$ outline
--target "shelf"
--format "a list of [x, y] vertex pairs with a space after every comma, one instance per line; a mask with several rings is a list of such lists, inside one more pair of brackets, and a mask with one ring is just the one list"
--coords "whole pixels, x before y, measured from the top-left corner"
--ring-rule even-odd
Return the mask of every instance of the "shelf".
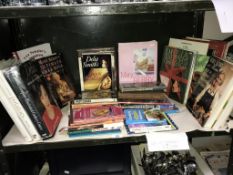
[[[59, 132], [60, 129], [68, 125], [68, 118], [69, 110], [68, 106], [63, 109], [63, 117], [59, 125], [56, 133], [54, 137], [44, 141], [34, 142], [26, 142], [18, 131], [16, 127], [13, 127], [2, 141], [2, 143], [6, 152], [18, 152], [23, 151], [44, 150], [64, 148], [81, 147], [101, 145], [128, 143], [133, 144], [145, 142], [146, 138], [144, 134], [136, 134], [132, 135], [127, 134], [125, 127], [120, 134], [112, 135], [91, 136], [87, 137], [83, 137], [69, 138], [68, 135]], [[205, 131], [209, 134], [211, 130], [204, 130], [194, 118], [191, 113], [187, 110], [185, 106], [180, 104], [176, 103], [180, 110], [180, 112], [175, 114], [171, 115], [171, 117], [178, 127], [178, 130], [170, 131], [165, 132], [184, 132], [193, 134], [193, 132]], [[205, 136], [204, 132], [201, 133]]]
[[139, 14], [176, 12], [180, 12], [201, 11], [214, 10], [213, 3], [209, 0], [172, 0], [168, 1], [164, 0], [164, 1], [141, 2], [121, 3], [90, 4], [65, 5], [57, 6], [37, 6], [8, 7], [0, 7], [0, 18], [24, 18], [47, 17], [60, 17], [68, 16], [91, 15], [114, 15]]

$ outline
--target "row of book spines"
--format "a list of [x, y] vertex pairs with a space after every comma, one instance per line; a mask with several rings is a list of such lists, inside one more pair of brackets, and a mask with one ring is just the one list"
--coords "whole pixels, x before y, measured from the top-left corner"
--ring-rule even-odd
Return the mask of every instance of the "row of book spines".
[[41, 118], [41, 116], [38, 110], [35, 105], [32, 101], [32, 97], [30, 95], [21, 78], [17, 73], [18, 71], [12, 69], [17, 69], [16, 67], [12, 67], [14, 68], [7, 70], [9, 71], [4, 72], [4, 74], [7, 80], [11, 87], [17, 95], [17, 96], [23, 107], [27, 112], [30, 118], [41, 137], [42, 139], [46, 139], [51, 137], [52, 136], [49, 132], [47, 128]]
[[41, 140], [41, 137], [35, 127], [31, 121], [29, 116], [18, 99], [16, 95], [11, 88], [4, 76], [2, 70], [0, 70], [0, 78], [1, 82], [0, 93], [2, 103], [7, 111], [9, 115], [22, 135], [25, 139], [27, 141], [36, 141]]
[[110, 129], [106, 130], [102, 130], [91, 132], [93, 131], [79, 132], [74, 131], [76, 132], [68, 132], [69, 137], [85, 136], [92, 136], [96, 135], [109, 134], [116, 134], [121, 132], [121, 129]]

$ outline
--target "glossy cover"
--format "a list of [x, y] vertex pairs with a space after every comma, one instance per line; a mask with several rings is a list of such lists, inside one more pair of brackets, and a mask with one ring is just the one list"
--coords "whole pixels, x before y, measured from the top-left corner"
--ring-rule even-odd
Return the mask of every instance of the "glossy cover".
[[119, 67], [119, 84], [120, 86], [125, 84], [136, 83], [156, 83], [157, 81], [157, 61], [158, 63], [157, 56], [157, 41], [153, 40], [153, 41], [138, 42], [126, 43], [118, 43], [118, 51], [119, 59], [118, 57]]
[[39, 63], [40, 67], [40, 69], [46, 81], [47, 86], [50, 94], [54, 100], [59, 106], [63, 106], [75, 98], [76, 95], [75, 90], [73, 84], [68, 76], [65, 71], [63, 62], [63, 58], [61, 54], [57, 53], [52, 55], [35, 60], [35, 61]]
[[188, 96], [188, 93], [192, 78], [195, 62], [195, 56], [193, 52], [176, 48], [166, 46], [164, 49], [162, 64], [160, 70], [160, 72], [161, 82], [165, 84], [167, 88], [167, 93], [169, 97], [181, 103], [185, 104]]
[[44, 139], [51, 137], [54, 133], [60, 121], [62, 114], [60, 108], [55, 105], [48, 92], [45, 81], [40, 71], [39, 65], [35, 62], [30, 60], [20, 64], [12, 67], [5, 71], [4, 75], [9, 83], [14, 92], [16, 93], [20, 101], [30, 117], [41, 136]]

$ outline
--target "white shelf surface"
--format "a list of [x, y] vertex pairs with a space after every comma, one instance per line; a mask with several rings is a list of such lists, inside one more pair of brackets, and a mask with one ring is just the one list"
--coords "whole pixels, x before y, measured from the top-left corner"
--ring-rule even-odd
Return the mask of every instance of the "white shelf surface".
[[[25, 145], [37, 143], [50, 143], [67, 142], [72, 141], [87, 140], [91, 140], [91, 139], [95, 140], [100, 139], [115, 138], [134, 137], [144, 135], [142, 134], [128, 134], [125, 128], [123, 128], [122, 132], [118, 134], [109, 134], [94, 136], [77, 137], [71, 138], [65, 133], [63, 133], [59, 132], [60, 129], [68, 126], [68, 123], [69, 105], [62, 110], [63, 114], [63, 116], [55, 134], [54, 137], [50, 138], [50, 139], [33, 142], [29, 142], [25, 141], [15, 126], [13, 126], [6, 136], [4, 138], [2, 141], [2, 145], [6, 147], [8, 146], [21, 145]], [[184, 105], [178, 104], [176, 102], [176, 104], [180, 110], [180, 112], [172, 115], [171, 116], [172, 119], [178, 127], [178, 130], [168, 131], [163, 131], [166, 132], [188, 132], [197, 130], [210, 131], [212, 130], [207, 130], [201, 127], [194, 117], [192, 115], [186, 108]]]

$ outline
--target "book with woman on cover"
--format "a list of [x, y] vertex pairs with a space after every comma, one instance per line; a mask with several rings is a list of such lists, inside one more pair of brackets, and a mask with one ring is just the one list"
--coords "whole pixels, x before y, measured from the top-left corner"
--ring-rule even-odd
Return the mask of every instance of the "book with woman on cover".
[[39, 64], [40, 65], [40, 69], [46, 81], [48, 89], [52, 97], [57, 103], [61, 108], [63, 106], [75, 98], [76, 94], [74, 87], [71, 80], [68, 76], [65, 71], [64, 66], [62, 59], [63, 58], [61, 53], [56, 53], [49, 56], [37, 59], [36, 60]]
[[160, 74], [161, 82], [165, 84], [167, 88], [167, 93], [170, 98], [175, 100], [181, 103], [185, 104], [187, 100], [188, 96], [189, 88], [191, 83], [195, 62], [195, 55], [193, 52], [181, 49], [166, 46], [164, 50], [162, 64], [161, 63]]
[[44, 79], [39, 67], [39, 64], [30, 60], [25, 62], [7, 69], [4, 73], [4, 75], [15, 93], [30, 117], [34, 125], [43, 139], [46, 139], [50, 137], [54, 134], [62, 116], [61, 110], [54, 102], [49, 93]]
[[211, 128], [216, 121], [220, 113], [222, 108], [229, 98], [233, 90], [233, 66], [226, 62], [215, 57], [210, 57], [210, 59], [206, 66], [206, 67], [195, 88], [193, 92], [188, 100], [187, 105], [188, 109], [190, 110], [201, 125], [207, 128]]
[[80, 75], [80, 80], [81, 90], [82, 92], [99, 91], [115, 91], [116, 85], [115, 64], [115, 53], [114, 48], [109, 47], [111, 48], [99, 48], [81, 49], [77, 50], [78, 54], [79, 71]]

